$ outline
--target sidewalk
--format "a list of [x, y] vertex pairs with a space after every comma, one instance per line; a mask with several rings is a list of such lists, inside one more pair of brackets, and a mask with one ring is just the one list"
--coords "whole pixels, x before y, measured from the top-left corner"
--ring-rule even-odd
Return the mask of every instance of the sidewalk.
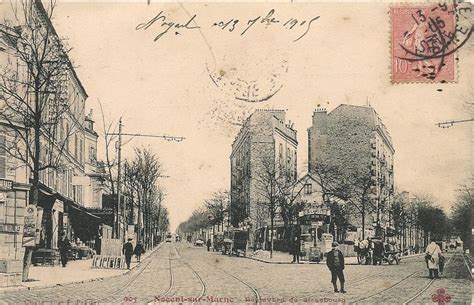
[[[271, 259], [270, 258], [270, 252], [268, 251], [258, 250], [254, 252], [249, 252], [245, 258], [251, 259], [265, 263], [276, 264], [291, 264], [292, 260], [293, 260], [293, 256], [285, 252], [274, 251]], [[344, 261], [346, 265], [358, 265], [357, 257], [345, 257]], [[316, 262], [302, 261], [300, 258], [300, 264], [325, 264], [325, 260], [318, 263]], [[413, 255], [402, 256], [401, 259], [417, 256], [423, 255], [421, 254], [411, 254]]]
[[[25, 289], [29, 290], [33, 289], [54, 287], [55, 286], [66, 285], [75, 283], [90, 282], [110, 277], [123, 275], [131, 271], [139, 265], [136, 261], [136, 259], [133, 255], [130, 270], [124, 269], [106, 269], [92, 268], [92, 259], [83, 260], [69, 261], [66, 267], [64, 269], [61, 265], [49, 266], [31, 266], [30, 269], [28, 282], [22, 282], [22, 286], [17, 286], [0, 288], [0, 293], [8, 291], [16, 291]], [[145, 261], [149, 256], [161, 247], [162, 243], [158, 245], [158, 246], [142, 255], [141, 262]]]

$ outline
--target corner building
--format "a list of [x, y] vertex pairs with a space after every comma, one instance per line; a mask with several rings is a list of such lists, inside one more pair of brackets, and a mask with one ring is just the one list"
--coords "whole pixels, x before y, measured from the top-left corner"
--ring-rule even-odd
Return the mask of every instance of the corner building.
[[[365, 236], [374, 236], [376, 227], [386, 232], [390, 230], [392, 225], [391, 217], [388, 213], [394, 189], [394, 149], [391, 137], [377, 112], [371, 106], [358, 106], [341, 104], [329, 113], [323, 108], [315, 109], [312, 118], [312, 125], [308, 130], [308, 171], [314, 174], [316, 165], [324, 162], [329, 165], [333, 165], [342, 170], [342, 175], [347, 177], [352, 175], [365, 175], [369, 173], [372, 182], [369, 192], [369, 199], [373, 201], [376, 206], [380, 206], [379, 213], [372, 211], [368, 211], [365, 220]], [[357, 233], [361, 238], [361, 214], [351, 213], [349, 221], [351, 225], [357, 229]]]
[[251, 116], [247, 118], [232, 145], [232, 151], [230, 156], [231, 168], [231, 221], [233, 226], [246, 229], [249, 233], [250, 247], [259, 247], [268, 242], [270, 219], [268, 208], [264, 207], [268, 200], [262, 193], [261, 180], [259, 180], [266, 166], [270, 164], [276, 169], [283, 170], [290, 175], [292, 180], [296, 180], [297, 174], [297, 133], [290, 122], [286, 123], [286, 112], [282, 110], [256, 110]]

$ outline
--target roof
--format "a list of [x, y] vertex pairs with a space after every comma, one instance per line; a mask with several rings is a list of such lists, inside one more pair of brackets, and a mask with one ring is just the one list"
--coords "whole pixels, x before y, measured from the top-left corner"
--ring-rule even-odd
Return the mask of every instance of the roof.
[[351, 105], [347, 104], [340, 104], [330, 112], [329, 111], [328, 115], [335, 115], [339, 111], [345, 108], [353, 108], [365, 111], [374, 129], [379, 129], [380, 134], [385, 138], [385, 140], [392, 151], [394, 152], [393, 144], [391, 136], [388, 130], [385, 125], [382, 121], [379, 115], [375, 110], [375, 109], [370, 106]]
[[[42, 15], [44, 21], [46, 21], [47, 26], [49, 26], [52, 31], [53, 35], [58, 39], [58, 42], [62, 44], [56, 31], [43, 5], [41, 1], [42, 0], [34, 0], [35, 7], [36, 7], [38, 12]], [[67, 59], [67, 63], [72, 74], [80, 89], [87, 99], [88, 95], [77, 74], [68, 55], [66, 54], [65, 58]]]

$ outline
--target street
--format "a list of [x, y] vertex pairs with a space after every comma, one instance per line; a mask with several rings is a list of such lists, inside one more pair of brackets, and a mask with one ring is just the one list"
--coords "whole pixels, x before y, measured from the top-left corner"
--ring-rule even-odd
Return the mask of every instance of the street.
[[[251, 304], [288, 303], [312, 304], [319, 303], [383, 304], [390, 303], [433, 304], [432, 296], [436, 294], [450, 295], [452, 303], [471, 304], [471, 285], [465, 261], [460, 253], [447, 253], [447, 263], [443, 277], [439, 280], [429, 280], [422, 255], [403, 259], [399, 265], [366, 266], [346, 265], [345, 272], [347, 294], [333, 293], [330, 281], [330, 274], [325, 264], [269, 264], [243, 258], [229, 257], [216, 252], [207, 252], [205, 248], [192, 246], [185, 243], [165, 243], [139, 266], [127, 274], [93, 282], [60, 286], [52, 288], [7, 292], [1, 298], [3, 304], [60, 304], [153, 303], [216, 304], [220, 303]], [[444, 292], [438, 288], [444, 288]]]

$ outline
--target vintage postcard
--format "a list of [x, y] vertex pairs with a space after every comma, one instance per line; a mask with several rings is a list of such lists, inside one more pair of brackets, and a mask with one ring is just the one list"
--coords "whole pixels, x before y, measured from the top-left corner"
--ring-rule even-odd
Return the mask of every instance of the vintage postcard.
[[0, 0], [0, 304], [468, 304], [472, 303], [471, 209], [473, 200], [474, 48], [473, 32], [474, 8], [470, 2], [457, 0], [362, 2], [358, 1], [214, 2], [135, 0]]

